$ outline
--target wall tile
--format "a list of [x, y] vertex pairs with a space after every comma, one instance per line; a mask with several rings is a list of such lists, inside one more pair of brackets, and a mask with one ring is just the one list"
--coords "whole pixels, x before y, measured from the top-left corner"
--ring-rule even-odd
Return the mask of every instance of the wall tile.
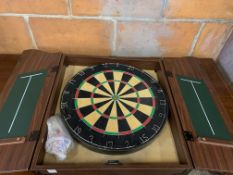
[[118, 26], [117, 37], [116, 49], [113, 54], [123, 56], [169, 56], [173, 57], [178, 56], [187, 56], [190, 49], [194, 38], [199, 28], [200, 24], [194, 23], [165, 23], [131, 22], [120, 22]]
[[20, 13], [39, 14], [67, 14], [67, 4], [66, 0], [0, 0], [0, 13]]
[[211, 18], [222, 19], [233, 19], [233, 4], [232, 0], [213, 0], [209, 1], [205, 0], [168, 0], [168, 2], [167, 7], [165, 12], [165, 16], [169, 18], [203, 18], [207, 19]]
[[78, 54], [91, 55], [110, 55], [111, 53], [112, 34], [113, 28], [112, 22], [108, 21], [94, 20], [71, 20], [59, 19], [31, 18], [30, 21], [38, 48], [40, 49], [52, 51], [62, 51], [66, 53]]
[[73, 0], [73, 14], [76, 15], [98, 16], [110, 16], [131, 17], [141, 17], [152, 18], [156, 18], [160, 17], [160, 14], [163, 2], [162, 0], [109, 0]]
[[204, 28], [195, 47], [194, 51], [192, 55], [196, 57], [203, 57], [216, 58], [218, 55], [231, 31], [232, 27], [232, 24], [227, 24], [211, 23], [207, 23]]
[[0, 17], [0, 53], [21, 53], [24, 49], [28, 49], [32, 48], [32, 43], [29, 36], [27, 27], [26, 26], [24, 22], [23, 18], [19, 17]]

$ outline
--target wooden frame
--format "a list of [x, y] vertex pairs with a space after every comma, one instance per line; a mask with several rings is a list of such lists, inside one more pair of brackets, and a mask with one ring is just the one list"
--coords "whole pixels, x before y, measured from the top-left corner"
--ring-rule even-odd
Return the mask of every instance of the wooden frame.
[[48, 70], [48, 76], [46, 77], [44, 86], [42, 89], [41, 94], [39, 98], [38, 103], [32, 118], [31, 124], [29, 127], [28, 133], [26, 137], [26, 141], [24, 143], [7, 145], [0, 146], [1, 157], [0, 162], [0, 172], [26, 171], [29, 168], [31, 160], [37, 141], [35, 137], [35, 133], [39, 133], [43, 119], [42, 115], [43, 116], [46, 109], [47, 103], [49, 101], [50, 93], [53, 87], [53, 83], [57, 74], [56, 72], [52, 71], [54, 66], [59, 65], [62, 55], [61, 53], [51, 54], [35, 50], [29, 50], [24, 52], [14, 69], [11, 75], [5, 85], [1, 95], [0, 107], [2, 107], [6, 100], [12, 86], [18, 74], [23, 73], [35, 71], [39, 70], [44, 69]]
[[35, 152], [31, 167], [32, 170], [37, 171], [44, 173], [48, 173], [49, 169], [55, 169], [57, 172], [67, 174], [67, 173], [76, 172], [90, 174], [94, 173], [109, 174], [112, 170], [116, 173], [118, 172], [122, 174], [134, 173], [135, 174], [142, 174], [146, 172], [155, 173], [170, 174], [177, 173], [181, 173], [185, 171], [189, 171], [192, 167], [192, 165], [182, 133], [181, 126], [180, 126], [178, 117], [172, 100], [170, 100], [171, 110], [171, 117], [169, 117], [169, 120], [172, 130], [174, 130], [173, 135], [175, 139], [177, 152], [179, 157], [180, 162], [178, 164], [170, 163], [160, 163], [130, 164], [116, 165], [96, 164], [91, 164], [73, 165], [69, 164], [61, 165], [62, 164], [43, 165], [42, 162], [44, 151], [44, 142], [46, 139], [46, 134], [47, 130], [45, 122], [50, 115], [54, 113], [56, 107], [54, 101], [56, 101], [60, 90], [65, 68], [68, 65], [83, 65], [88, 66], [108, 62], [115, 62], [132, 65], [142, 69], [152, 69], [156, 71], [159, 77], [160, 82], [169, 95], [169, 99], [173, 98], [172, 97], [168, 85], [161, 60], [157, 58], [150, 58], [145, 60], [141, 60], [133, 58], [110, 58], [98, 57], [100, 58], [92, 57], [77, 57], [65, 57], [62, 64], [61, 62], [59, 69], [58, 77], [48, 106], [44, 122], [42, 125], [41, 135], [37, 146]]
[[[143, 174], [147, 173], [160, 174], [173, 174], [187, 172], [194, 168], [219, 172], [233, 173], [233, 167], [231, 163], [233, 157], [233, 152], [232, 143], [226, 145], [224, 142], [199, 140], [192, 126], [186, 106], [182, 97], [181, 92], [174, 77], [179, 74], [196, 78], [203, 79], [207, 85], [230, 132], [233, 134], [233, 92], [222, 76], [214, 62], [210, 59], [180, 58], [140, 58], [98, 57], [76, 56], [72, 55], [64, 56], [62, 53], [52, 54], [36, 50], [28, 50], [23, 53], [21, 58], [5, 86], [0, 103], [0, 107], [4, 102], [17, 74], [27, 71], [36, 70], [43, 68], [47, 69], [49, 73], [40, 100], [41, 104], [37, 106], [36, 112], [31, 125], [28, 136], [26, 138], [24, 143], [7, 145], [0, 146], [0, 152], [4, 153], [0, 161], [0, 172], [11, 172], [28, 170], [44, 174], [52, 173], [65, 174], [74, 174], [78, 173], [85, 174]], [[43, 164], [43, 159], [45, 151], [44, 144], [46, 140], [47, 130], [46, 121], [54, 113], [58, 99], [65, 71], [67, 65], [82, 65], [89, 66], [106, 62], [128, 64], [141, 69], [153, 69], [157, 74], [161, 85], [166, 93], [170, 103], [170, 113], [169, 122], [176, 147], [179, 159], [179, 163], [171, 163], [167, 162], [161, 163], [127, 163], [114, 165], [101, 163], [93, 164], [88, 163], [78, 164]], [[25, 160], [20, 160], [23, 153]], [[34, 138], [30, 140], [34, 133], [36, 133]], [[186, 136], [187, 132], [190, 138]], [[7, 161], [10, 159], [15, 161]]]
[[233, 127], [232, 118], [233, 114], [232, 107], [233, 101], [232, 94], [232, 90], [226, 83], [226, 82], [214, 63], [213, 60], [207, 59], [198, 59], [192, 58], [186, 59], [182, 58], [170, 59], [166, 58], [164, 61], [166, 71], [171, 71], [174, 76], [168, 76], [168, 82], [170, 85], [171, 89], [175, 102], [181, 122], [183, 130], [191, 133], [193, 137], [193, 141], [187, 141], [191, 156], [194, 163], [195, 168], [214, 171], [233, 172], [233, 165], [229, 162], [232, 162], [233, 154], [232, 141], [225, 144], [221, 141], [209, 142], [211, 141], [200, 141], [192, 125], [187, 108], [185, 107], [185, 103], [183, 97], [182, 99], [181, 91], [176, 80], [175, 75], [180, 75], [187, 76], [203, 80], [206, 84], [210, 92], [213, 99], [219, 110], [224, 121], [226, 126], [231, 134], [233, 136]]

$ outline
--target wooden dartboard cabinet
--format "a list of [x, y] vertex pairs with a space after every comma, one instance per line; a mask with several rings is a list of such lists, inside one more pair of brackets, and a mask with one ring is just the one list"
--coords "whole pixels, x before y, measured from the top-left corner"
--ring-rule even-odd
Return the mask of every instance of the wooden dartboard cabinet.
[[[36, 50], [28, 50], [23, 52], [19, 61], [7, 82], [2, 92], [0, 104], [2, 107], [18, 74], [23, 73], [42, 70], [46, 70], [47, 74], [27, 134], [23, 143], [19, 143], [0, 146], [0, 173], [8, 172], [31, 171], [44, 174], [143, 174], [147, 173], [154, 174], [173, 174], [186, 173], [193, 169], [206, 170], [216, 172], [233, 173], [233, 151], [232, 142], [213, 141], [203, 138], [199, 138], [193, 126], [184, 100], [176, 79], [176, 75], [187, 76], [200, 79], [205, 82], [229, 132], [233, 135], [233, 112], [232, 108], [233, 102], [233, 92], [222, 76], [214, 62], [210, 59], [180, 58], [133, 58], [70, 56], [65, 55], [61, 53], [48, 53]], [[79, 70], [85, 67], [100, 64], [102, 63], [120, 63], [130, 65], [146, 71], [156, 76], [160, 84], [165, 91], [169, 101], [170, 113], [167, 122], [158, 138], [146, 148], [132, 154], [126, 155], [102, 155], [99, 153], [92, 152], [80, 146], [72, 154], [68, 160], [61, 162], [57, 161], [45, 152], [45, 144], [47, 133], [46, 120], [59, 111], [59, 103], [61, 92], [66, 82]]]

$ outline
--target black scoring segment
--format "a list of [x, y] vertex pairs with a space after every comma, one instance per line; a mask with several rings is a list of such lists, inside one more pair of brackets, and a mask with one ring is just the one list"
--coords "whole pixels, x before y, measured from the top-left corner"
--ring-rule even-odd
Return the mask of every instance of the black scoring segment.
[[102, 116], [98, 119], [98, 121], [93, 125], [96, 127], [100, 129], [105, 130], [106, 126], [108, 122], [108, 118], [106, 118]]
[[121, 96], [125, 95], [136, 92], [131, 88], [125, 92], [119, 95], [123, 95]]
[[96, 98], [106, 98], [110, 96], [108, 96], [99, 94], [95, 93], [94, 93], [93, 97]]
[[112, 102], [107, 108], [104, 113], [104, 114], [109, 116], [111, 112], [114, 102]]
[[[79, 93], [78, 98], [90, 98], [91, 97], [91, 93], [86, 91], [80, 90]], [[104, 97], [103, 95], [99, 95], [99, 96]]]
[[127, 74], [123, 74], [119, 88], [117, 94], [120, 94], [121, 90], [123, 89], [126, 84], [121, 82], [128, 82], [131, 78], [131, 76]]
[[[113, 80], [113, 72], [108, 71], [104, 73], [105, 76], [107, 80]], [[113, 93], [115, 94], [114, 82], [112, 81], [110, 82], [109, 83], [110, 87]]]
[[139, 83], [138, 84], [133, 87], [138, 91], [146, 89], [145, 85], [141, 82]]
[[91, 77], [88, 81], [89, 83], [95, 86], [99, 84], [100, 83], [95, 77]]
[[117, 109], [117, 116], [124, 116], [124, 114], [121, 109], [119, 105], [119, 102], [116, 103]]
[[118, 123], [119, 131], [122, 132], [130, 131], [130, 125], [129, 127], [128, 123], [126, 119], [121, 119], [123, 120], [118, 120]]
[[[144, 104], [147, 105], [152, 106], [152, 98], [148, 97], [149, 98], [145, 97], [141, 97], [143, 98], [140, 98], [140, 104]], [[133, 98], [129, 97], [131, 98], [122, 98], [122, 99], [134, 102], [136, 103], [138, 100], [137, 98]]]
[[147, 120], [145, 119], [148, 119], [149, 116], [148, 116], [142, 112], [138, 110], [134, 113], [134, 116], [142, 123], [143, 123]]
[[89, 105], [81, 108], [79, 108], [80, 112], [84, 115], [82, 116], [86, 116], [95, 110], [93, 109], [92, 105]]
[[96, 108], [99, 108], [105, 105], [110, 101], [112, 100], [110, 99], [107, 100], [102, 102], [100, 102], [95, 104]]
[[[94, 77], [91, 77], [88, 81], [89, 83], [95, 86], [100, 85], [98, 84], [102, 84]], [[111, 95], [111, 91], [110, 93], [103, 85], [99, 86], [98, 88], [107, 93]]]
[[134, 108], [122, 101], [119, 102], [122, 103], [128, 110], [129, 111], [133, 111], [134, 109]]

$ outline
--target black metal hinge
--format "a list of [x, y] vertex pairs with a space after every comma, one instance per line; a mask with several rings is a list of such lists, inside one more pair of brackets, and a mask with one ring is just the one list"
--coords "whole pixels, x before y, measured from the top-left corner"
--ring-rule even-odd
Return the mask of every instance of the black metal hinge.
[[29, 141], [37, 141], [38, 140], [40, 135], [40, 131], [39, 130], [35, 130], [37, 131], [34, 131], [30, 134]]
[[188, 131], [184, 131], [183, 134], [186, 141], [194, 141], [194, 136], [193, 138], [192, 132]]
[[173, 73], [171, 71], [167, 71], [165, 72], [167, 77], [173, 77]]

